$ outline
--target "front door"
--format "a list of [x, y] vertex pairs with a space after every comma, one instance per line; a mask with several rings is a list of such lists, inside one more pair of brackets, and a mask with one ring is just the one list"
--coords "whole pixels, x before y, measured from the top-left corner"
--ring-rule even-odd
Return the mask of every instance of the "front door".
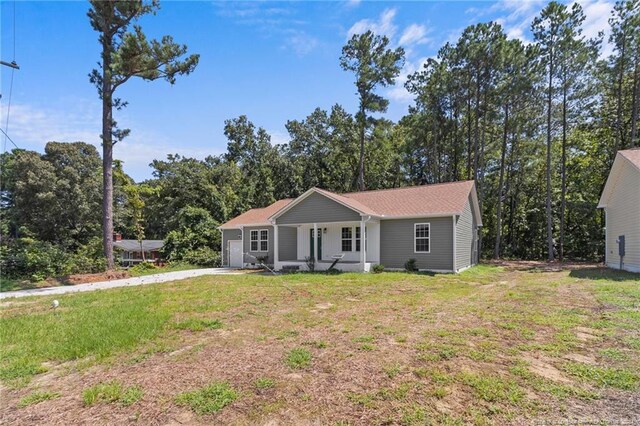
[[238, 268], [242, 267], [243, 256], [242, 249], [242, 240], [229, 240], [229, 266]]
[[[322, 232], [321, 228], [318, 228], [318, 260], [322, 260]], [[310, 229], [310, 258], [314, 258], [315, 249], [314, 244], [314, 229]]]

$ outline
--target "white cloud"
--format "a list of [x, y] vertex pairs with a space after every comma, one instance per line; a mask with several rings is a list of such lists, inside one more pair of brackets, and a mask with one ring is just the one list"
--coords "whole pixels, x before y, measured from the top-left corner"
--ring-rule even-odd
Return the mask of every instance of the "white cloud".
[[383, 11], [377, 21], [368, 19], [364, 19], [354, 23], [348, 31], [348, 39], [357, 34], [361, 34], [370, 30], [377, 35], [384, 35], [391, 39], [395, 34], [398, 28], [394, 25], [393, 20], [396, 14], [396, 9], [391, 8]]
[[[8, 134], [20, 148], [42, 152], [48, 141], [71, 142], [82, 141], [96, 146], [98, 153], [102, 152], [101, 141], [99, 136], [101, 127], [101, 114], [97, 102], [74, 99], [56, 103], [55, 108], [47, 108], [26, 104], [12, 104]], [[148, 131], [121, 118], [121, 122], [132, 128], [132, 135], [114, 146], [114, 157], [123, 161], [125, 171], [138, 181], [151, 177], [149, 165], [153, 159], [165, 159], [167, 154], [174, 153], [202, 159], [208, 155], [216, 155], [220, 152], [213, 152], [209, 149], [193, 148], [178, 146], [163, 135]]]
[[597, 37], [600, 31], [604, 31], [604, 38], [601, 53], [601, 57], [607, 57], [613, 52], [613, 46], [608, 41], [610, 30], [608, 20], [611, 16], [611, 12], [614, 6], [614, 1], [598, 0], [582, 0], [578, 2], [582, 7], [586, 17], [583, 26], [583, 34], [588, 38], [593, 38]]
[[415, 44], [423, 44], [429, 41], [426, 37], [427, 31], [426, 27], [422, 25], [416, 24], [412, 24], [405, 29], [400, 39], [399, 44], [405, 46], [409, 46]]
[[275, 146], [275, 145], [279, 145], [288, 144], [290, 140], [289, 134], [278, 130], [267, 130], [267, 133], [270, 135], [271, 139], [271, 144]]
[[361, 0], [347, 0], [346, 2], [346, 6], [349, 7], [353, 8], [358, 6], [361, 4]]
[[306, 55], [315, 49], [319, 44], [319, 40], [303, 31], [291, 30], [291, 35], [285, 39], [283, 47], [291, 50], [295, 52], [298, 56], [302, 56]]

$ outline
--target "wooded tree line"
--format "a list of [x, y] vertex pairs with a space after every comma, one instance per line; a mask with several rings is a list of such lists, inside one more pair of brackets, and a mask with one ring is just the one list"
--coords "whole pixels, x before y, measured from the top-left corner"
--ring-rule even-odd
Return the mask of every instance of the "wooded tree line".
[[[166, 238], [168, 255], [175, 260], [216, 263], [221, 241], [215, 226], [251, 208], [266, 206], [280, 198], [296, 197], [314, 186], [337, 192], [386, 188], [475, 179], [483, 216], [482, 256], [533, 259], [601, 259], [604, 250], [603, 215], [595, 208], [617, 150], [638, 146], [638, 111], [640, 99], [640, 1], [617, 1], [610, 18], [610, 38], [583, 36], [584, 13], [578, 3], [569, 6], [551, 1], [531, 24], [533, 43], [508, 38], [500, 24], [492, 22], [468, 26], [456, 42], [446, 44], [406, 81], [406, 89], [415, 97], [407, 115], [396, 123], [382, 117], [388, 103], [378, 89], [395, 82], [403, 62], [404, 51], [390, 48], [388, 38], [369, 33], [354, 36], [343, 49], [338, 65], [354, 75], [360, 109], [350, 112], [337, 103], [329, 110], [317, 108], [304, 118], [286, 122], [289, 143], [273, 145], [268, 133], [243, 116], [225, 121], [226, 153], [201, 160], [174, 155], [152, 162], [153, 178], [134, 184], [116, 160], [113, 169], [114, 229], [129, 238]], [[101, 235], [101, 159], [93, 145], [48, 143], [44, 154], [15, 150], [2, 156], [2, 221], [3, 245], [28, 237], [76, 254]], [[612, 53], [602, 55], [607, 43]]]

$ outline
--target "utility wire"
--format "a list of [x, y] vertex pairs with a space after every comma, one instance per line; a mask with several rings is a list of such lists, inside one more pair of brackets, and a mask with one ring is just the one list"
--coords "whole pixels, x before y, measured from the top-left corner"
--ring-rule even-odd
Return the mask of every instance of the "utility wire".
[[0, 132], [2, 132], [3, 133], [5, 137], [5, 142], [8, 139], [15, 147], [19, 149], [19, 148], [13, 140], [9, 137], [5, 131], [0, 128]]
[[[15, 67], [11, 71], [10, 84], [9, 95], [7, 107], [7, 111], [5, 125], [5, 129], [1, 132], [5, 135], [4, 140], [3, 152], [7, 152], [7, 140], [8, 138], [17, 149], [17, 145], [9, 137], [7, 133], [9, 129], [9, 120], [11, 108], [12, 95], [13, 87]], [[14, 0], [13, 3], [13, 62], [15, 65], [16, 53], [16, 0]]]

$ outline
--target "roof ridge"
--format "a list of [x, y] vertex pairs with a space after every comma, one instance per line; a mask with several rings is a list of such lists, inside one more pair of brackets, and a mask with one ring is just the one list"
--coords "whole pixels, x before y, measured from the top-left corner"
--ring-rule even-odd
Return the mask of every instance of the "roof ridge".
[[[336, 193], [339, 195], [346, 196], [354, 194], [359, 194], [377, 192], [390, 191], [404, 189], [409, 189], [427, 187], [431, 187], [443, 185], [454, 184], [458, 184], [472, 182], [476, 182], [472, 180], [466, 180], [446, 182], [432, 183], [433, 184], [414, 185], [392, 188], [386, 188], [376, 189], [361, 191], [356, 191], [344, 193]], [[324, 190], [330, 192], [332, 191]]]

